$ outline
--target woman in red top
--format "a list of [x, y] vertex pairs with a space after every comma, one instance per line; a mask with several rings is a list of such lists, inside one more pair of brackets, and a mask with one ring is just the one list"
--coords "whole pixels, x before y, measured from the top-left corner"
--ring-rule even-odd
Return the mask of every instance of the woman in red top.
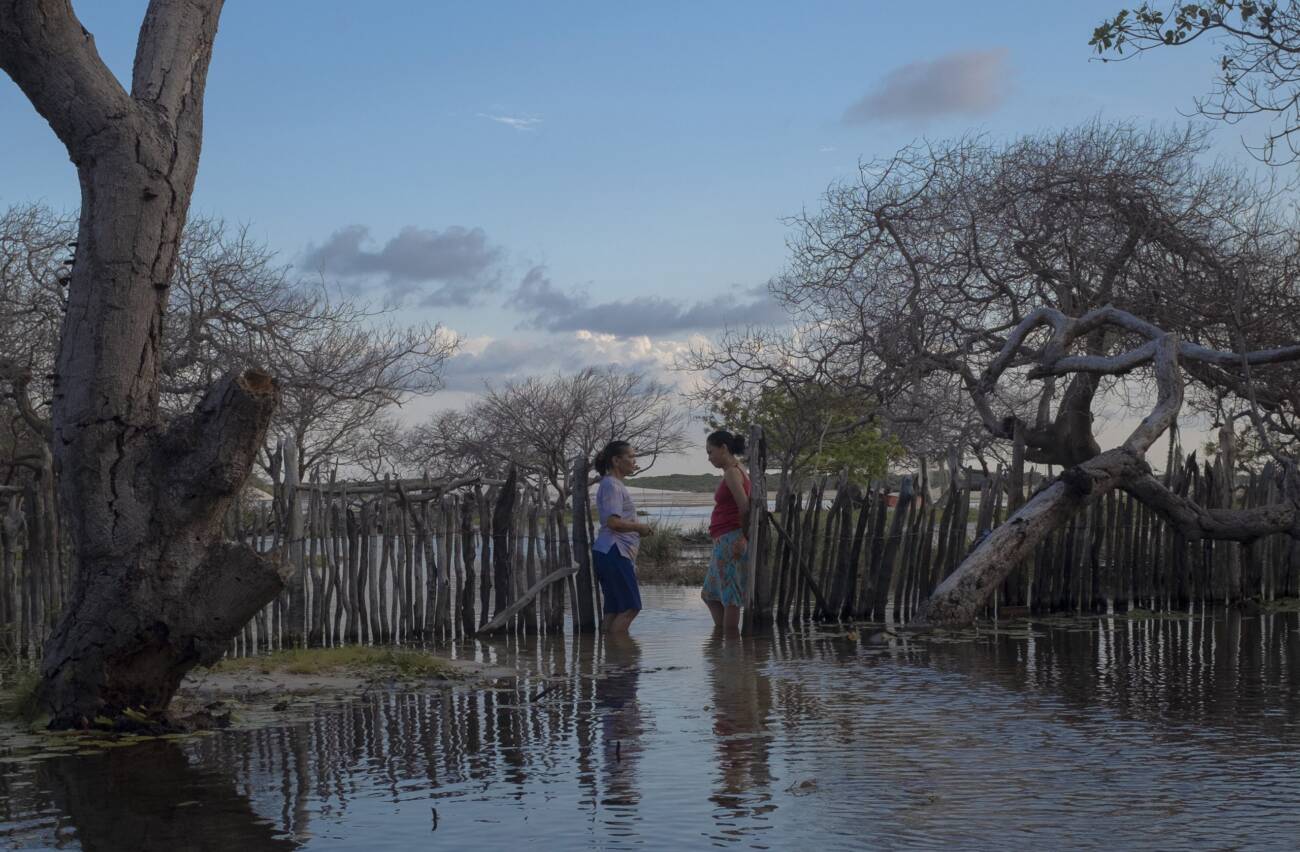
[[747, 574], [745, 568], [747, 545], [745, 530], [749, 509], [750, 481], [738, 458], [745, 453], [745, 438], [719, 429], [709, 435], [706, 441], [706, 453], [711, 464], [723, 471], [723, 479], [715, 493], [715, 506], [711, 517], [709, 533], [715, 544], [701, 594], [711, 612], [716, 626], [730, 633], [738, 632], [741, 608], [745, 602]]

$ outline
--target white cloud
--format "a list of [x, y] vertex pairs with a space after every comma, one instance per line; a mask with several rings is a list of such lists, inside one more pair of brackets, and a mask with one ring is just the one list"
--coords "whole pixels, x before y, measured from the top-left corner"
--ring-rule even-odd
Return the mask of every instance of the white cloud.
[[507, 126], [519, 131], [534, 131], [542, 122], [542, 118], [533, 116], [521, 116], [499, 115], [484, 113], [477, 113], [478, 117], [484, 118]]
[[652, 339], [646, 336], [622, 337], [582, 330], [569, 333], [533, 337], [519, 336], [503, 337], [479, 336], [465, 339], [458, 353], [448, 361], [444, 376], [448, 391], [481, 392], [485, 382], [494, 384], [533, 375], [575, 371], [586, 367], [611, 365], [637, 370], [666, 383], [683, 387], [690, 377], [673, 369], [674, 365], [692, 346], [703, 342], [702, 337], [679, 340]]

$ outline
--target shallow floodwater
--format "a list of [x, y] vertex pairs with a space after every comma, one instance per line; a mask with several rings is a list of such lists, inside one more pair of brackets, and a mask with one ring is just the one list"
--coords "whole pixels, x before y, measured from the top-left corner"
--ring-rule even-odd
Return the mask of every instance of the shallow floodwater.
[[764, 639], [722, 640], [692, 590], [649, 588], [631, 640], [477, 645], [462, 651], [521, 672], [489, 692], [377, 693], [347, 704], [317, 707], [311, 720], [276, 727], [0, 765], [0, 848], [173, 849], [407, 849], [433, 846], [495, 848], [751, 847], [756, 848], [1295, 848], [1300, 839], [1300, 626], [1296, 614], [1067, 619], [877, 646], [841, 629], [795, 630]]

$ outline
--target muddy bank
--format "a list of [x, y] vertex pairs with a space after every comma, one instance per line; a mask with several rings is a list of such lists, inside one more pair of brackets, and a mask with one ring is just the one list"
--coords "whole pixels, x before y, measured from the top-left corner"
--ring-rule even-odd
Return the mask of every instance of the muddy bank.
[[188, 675], [169, 708], [169, 715], [187, 730], [151, 733], [146, 729], [123, 732], [117, 724], [101, 718], [91, 730], [75, 732], [46, 732], [43, 718], [22, 717], [19, 710], [29, 704], [24, 693], [35, 686], [30, 674], [8, 670], [0, 680], [0, 706], [7, 711], [0, 719], [0, 764], [29, 762], [47, 757], [92, 753], [156, 739], [181, 739], [206, 735], [221, 729], [253, 729], [311, 719], [321, 707], [357, 701], [376, 693], [402, 692], [477, 691], [511, 683], [518, 674], [514, 669], [450, 657], [444, 649], [341, 648], [292, 650], [254, 657], [225, 660], [210, 669], [197, 668]]
[[339, 648], [295, 651], [224, 661], [211, 669], [196, 669], [185, 679], [173, 703], [173, 713], [181, 718], [206, 712], [220, 719], [228, 715], [228, 723], [218, 726], [244, 728], [285, 721], [299, 715], [311, 715], [319, 705], [354, 700], [376, 691], [419, 691], [490, 688], [517, 676], [515, 670], [463, 659], [455, 659], [438, 650], [398, 650], [382, 648]]

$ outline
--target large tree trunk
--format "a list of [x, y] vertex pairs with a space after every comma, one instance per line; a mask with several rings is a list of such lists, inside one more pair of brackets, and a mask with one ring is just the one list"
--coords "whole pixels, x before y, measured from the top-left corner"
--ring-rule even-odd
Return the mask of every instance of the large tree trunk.
[[164, 424], [158, 411], [161, 336], [168, 289], [197, 171], [202, 129], [202, 97], [222, 0], [152, 0], [142, 26], [129, 95], [104, 65], [66, 0], [0, 0], [0, 66], [15, 80], [65, 145], [78, 170], [82, 199], [77, 248], [57, 363], [53, 426], [60, 495], [76, 552], [71, 598], [44, 651], [42, 696], [53, 726], [73, 726], [132, 707], [163, 711], [188, 668], [216, 660], [240, 626], [283, 586], [276, 567], [249, 549], [221, 540], [221, 518], [244, 484], [279, 395], [272, 378], [254, 370], [228, 375], [209, 391], [192, 414]]

